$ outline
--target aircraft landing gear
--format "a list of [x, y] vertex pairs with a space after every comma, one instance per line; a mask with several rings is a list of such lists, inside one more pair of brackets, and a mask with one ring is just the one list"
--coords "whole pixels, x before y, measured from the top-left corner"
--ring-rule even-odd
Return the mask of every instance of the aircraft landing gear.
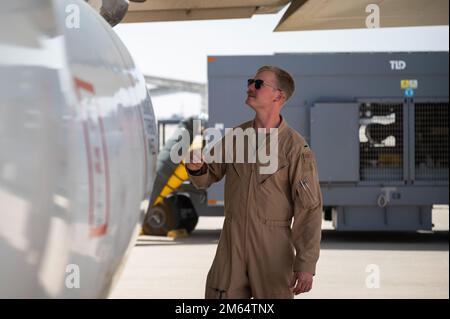
[[164, 201], [157, 205], [150, 207], [144, 219], [143, 226], [143, 231], [145, 235], [166, 236], [170, 230], [184, 229], [189, 233], [193, 231], [198, 221], [198, 216], [189, 197], [179, 194], [174, 194], [164, 199]]

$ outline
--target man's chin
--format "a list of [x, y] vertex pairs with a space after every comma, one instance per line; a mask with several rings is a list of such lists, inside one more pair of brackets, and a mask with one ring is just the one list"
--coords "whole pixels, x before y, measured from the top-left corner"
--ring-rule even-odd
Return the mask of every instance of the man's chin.
[[252, 106], [252, 100], [251, 102], [252, 98], [250, 97], [248, 97], [245, 102], [249, 107], [254, 108], [253, 104]]

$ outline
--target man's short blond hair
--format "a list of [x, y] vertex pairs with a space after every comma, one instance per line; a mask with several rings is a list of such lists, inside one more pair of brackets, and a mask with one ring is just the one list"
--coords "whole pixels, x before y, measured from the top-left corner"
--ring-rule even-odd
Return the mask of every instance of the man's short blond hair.
[[258, 73], [266, 71], [272, 72], [274, 74], [277, 81], [278, 88], [284, 92], [285, 92], [286, 96], [286, 102], [292, 96], [295, 90], [295, 85], [294, 80], [290, 73], [282, 69], [275, 66], [266, 65], [261, 67], [260, 67], [257, 72]]

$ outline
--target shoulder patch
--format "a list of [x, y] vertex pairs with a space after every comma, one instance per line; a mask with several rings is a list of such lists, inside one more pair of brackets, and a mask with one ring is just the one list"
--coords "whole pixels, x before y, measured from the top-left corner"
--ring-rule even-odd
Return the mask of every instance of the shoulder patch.
[[[306, 151], [302, 153], [302, 157], [305, 162], [308, 162], [314, 160], [314, 154], [312, 150], [308, 149], [309, 150], [304, 150]], [[306, 144], [305, 147], [307, 147]]]
[[306, 173], [312, 172], [314, 170], [315, 164], [315, 156], [313, 151], [309, 148], [308, 149], [304, 149], [304, 151], [301, 156], [303, 164], [303, 171]]

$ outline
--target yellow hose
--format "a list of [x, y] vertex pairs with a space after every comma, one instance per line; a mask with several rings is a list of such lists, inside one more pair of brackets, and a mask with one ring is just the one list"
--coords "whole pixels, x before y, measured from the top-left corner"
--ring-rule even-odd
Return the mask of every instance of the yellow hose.
[[[174, 172], [169, 178], [167, 182], [153, 204], [154, 206], [160, 203], [169, 195], [175, 190], [180, 187], [181, 184], [188, 179], [188, 176], [184, 162], [183, 160], [177, 167]], [[196, 135], [191, 146], [190, 147], [189, 152], [195, 149], [201, 149], [202, 145], [202, 135]]]
[[177, 167], [172, 175], [171, 175], [166, 184], [163, 188], [161, 192], [158, 196], [153, 205], [156, 205], [163, 201], [162, 200], [179, 187], [182, 183], [188, 179], [188, 176], [184, 163], [180, 163]]

